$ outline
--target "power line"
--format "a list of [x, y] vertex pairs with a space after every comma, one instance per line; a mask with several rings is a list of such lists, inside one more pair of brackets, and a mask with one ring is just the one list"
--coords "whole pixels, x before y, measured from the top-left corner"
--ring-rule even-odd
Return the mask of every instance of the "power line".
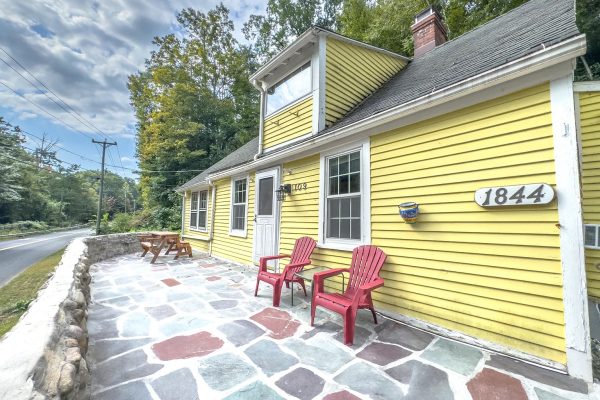
[[1, 81], [0, 80], [0, 84], [4, 86], [10, 90], [17, 95], [33, 105], [52, 117], [61, 122], [75, 132], [82, 134], [88, 137], [89, 138], [93, 139], [93, 137], [88, 135], [83, 132], [78, 131], [78, 130], [63, 120], [32, 101], [23, 95], [19, 93], [14, 89], [5, 83]]
[[[120, 167], [116, 165], [106, 164], [104, 165], [109, 166], [115, 168], [121, 168], [126, 169], [135, 173], [180, 173], [195, 172], [199, 173], [204, 171], [203, 169], [175, 170], [158, 170], [138, 169], [126, 167]], [[98, 161], [90, 158], [78, 153], [72, 151], [64, 147], [59, 143], [55, 145], [62, 150], [71, 154], [79, 157], [88, 161], [93, 162], [100, 165], [101, 163]], [[19, 127], [20, 132], [37, 139], [42, 141], [41, 137]]]
[[[50, 99], [64, 110], [72, 115], [75, 114], [80, 118], [75, 117], [78, 121], [82, 123], [87, 127], [97, 131], [107, 139], [110, 137], [106, 134], [96, 126], [80, 114], [72, 107], [68, 104], [59, 96], [51, 89], [39, 79], [30, 71], [6, 50], [0, 46], [0, 50], [1, 50], [12, 60], [52, 94], [71, 111], [69, 111], [52, 99], [44, 91], [44, 95]], [[0, 58], [3, 62], [16, 72], [39, 91], [39, 87], [33, 83], [3, 59]], [[123, 169], [122, 162], [119, 155], [119, 163], [121, 166], [122, 171]]]

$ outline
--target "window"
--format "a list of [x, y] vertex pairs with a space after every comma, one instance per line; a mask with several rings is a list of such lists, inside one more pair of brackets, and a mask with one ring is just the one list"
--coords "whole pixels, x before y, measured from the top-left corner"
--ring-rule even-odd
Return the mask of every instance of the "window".
[[201, 191], [199, 194], [198, 217], [198, 228], [201, 229], [206, 230], [207, 222], [207, 205], [208, 191]]
[[326, 238], [361, 240], [361, 186], [360, 182], [361, 176], [361, 150], [337, 156], [327, 158], [327, 197], [326, 204], [327, 209], [326, 216]]
[[299, 68], [280, 82], [268, 89], [267, 94], [267, 115], [271, 114], [298, 99], [310, 93], [312, 85], [312, 79], [310, 63], [308, 63]]
[[197, 229], [198, 225], [198, 198], [199, 193], [197, 192], [192, 192], [191, 196], [190, 213], [190, 228]]
[[208, 191], [201, 191], [199, 192], [192, 192], [191, 196], [190, 213], [190, 229], [197, 229], [206, 230], [207, 218], [207, 207]]
[[600, 225], [596, 225], [587, 224], [585, 227], [585, 247], [592, 248], [600, 249]]
[[232, 233], [241, 233], [245, 234], [246, 224], [247, 190], [247, 178], [233, 180], [232, 187], [232, 199], [231, 222], [231, 229]]
[[322, 153], [320, 161], [319, 234], [318, 247], [349, 251], [353, 250], [357, 245], [370, 243], [371, 230], [370, 225], [370, 140], [365, 140], [359, 143], [354, 143], [327, 153]]

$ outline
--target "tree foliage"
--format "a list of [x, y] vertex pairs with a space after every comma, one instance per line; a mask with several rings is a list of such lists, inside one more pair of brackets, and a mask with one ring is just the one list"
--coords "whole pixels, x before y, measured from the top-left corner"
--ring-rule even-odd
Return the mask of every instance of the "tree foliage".
[[[25, 148], [25, 141], [19, 128], [11, 126], [0, 116], [0, 224], [13, 224], [22, 221], [35, 221], [29, 225], [50, 226], [60, 226], [75, 223], [85, 223], [95, 217], [98, 198], [99, 182], [99, 171], [81, 171], [77, 164], [65, 168], [56, 157], [55, 152], [44, 146], [29, 150]], [[126, 192], [131, 209], [131, 202], [137, 198], [137, 183], [132, 179], [122, 177], [107, 171], [105, 183], [105, 200], [102, 208], [112, 214], [124, 210]]]
[[269, 0], [267, 6], [265, 15], [251, 15], [249, 19], [244, 25], [243, 29], [246, 39], [252, 43], [252, 50], [258, 63], [263, 63], [279, 52], [295, 38], [314, 25], [334, 30], [338, 30], [338, 17], [342, 7], [343, 0]]
[[145, 69], [129, 77], [131, 101], [136, 113], [138, 129], [137, 153], [142, 170], [166, 172], [141, 172], [141, 195], [145, 207], [156, 208], [158, 215], [163, 215], [164, 227], [175, 226], [179, 223], [179, 198], [172, 190], [199, 172], [167, 172], [172, 171], [203, 170], [256, 135], [258, 127], [258, 94], [249, 81], [249, 75], [255, 68], [249, 49], [239, 44], [234, 37], [234, 27], [227, 8], [221, 5], [205, 13], [186, 8], [177, 17], [181, 35], [171, 34], [155, 38], [153, 43], [157, 47], [146, 61]]

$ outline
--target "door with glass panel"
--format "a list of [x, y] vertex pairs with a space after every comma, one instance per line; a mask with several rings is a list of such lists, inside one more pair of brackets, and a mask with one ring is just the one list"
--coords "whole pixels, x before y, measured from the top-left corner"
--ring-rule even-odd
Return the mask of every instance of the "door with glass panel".
[[[269, 170], [260, 172], [256, 174], [255, 183], [256, 203], [255, 201], [254, 252], [254, 261], [257, 263], [262, 256], [274, 255], [278, 253], [279, 215], [278, 203], [276, 199], [275, 191], [278, 187], [279, 183], [279, 168]], [[276, 264], [271, 261], [270, 265]]]

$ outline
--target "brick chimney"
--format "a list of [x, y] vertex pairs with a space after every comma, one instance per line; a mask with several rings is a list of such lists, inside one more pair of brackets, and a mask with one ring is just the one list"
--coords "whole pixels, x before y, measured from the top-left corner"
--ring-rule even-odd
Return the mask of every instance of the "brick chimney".
[[416, 58], [421, 56], [437, 46], [447, 42], [447, 31], [438, 12], [431, 7], [429, 8], [416, 15], [414, 24], [410, 27], [413, 33], [414, 47], [414, 57]]

